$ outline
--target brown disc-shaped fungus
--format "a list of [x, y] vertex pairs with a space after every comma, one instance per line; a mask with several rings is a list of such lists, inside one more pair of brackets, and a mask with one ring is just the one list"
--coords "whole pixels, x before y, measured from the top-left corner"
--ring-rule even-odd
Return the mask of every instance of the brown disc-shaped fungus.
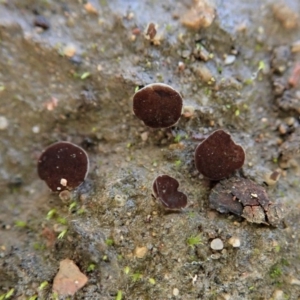
[[166, 209], [175, 210], [179, 210], [187, 206], [187, 196], [183, 193], [179, 191], [178, 190], [179, 184], [177, 180], [167, 175], [160, 175], [154, 180], [153, 185], [153, 190], [154, 196], [158, 199], [159, 199], [162, 204]]
[[87, 154], [82, 148], [74, 144], [67, 142], [58, 142], [51, 145], [43, 151], [39, 159], [37, 168], [39, 177], [46, 182], [49, 188], [53, 191], [60, 191], [68, 189], [69, 190], [73, 189], [80, 185], [85, 179], [87, 175], [89, 167], [89, 162]]
[[183, 102], [182, 98], [178, 92], [171, 87], [165, 84], [158, 83], [154, 83], [146, 86], [136, 92], [133, 98], [133, 108], [134, 114], [148, 126], [154, 128], [166, 128], [171, 126], [175, 124], [179, 119], [181, 115]]
[[214, 132], [198, 145], [195, 151], [195, 165], [198, 171], [206, 177], [212, 180], [220, 180], [229, 176], [236, 170], [241, 168], [243, 166], [245, 158], [245, 153], [243, 148], [239, 145], [235, 144], [233, 140], [231, 139], [231, 135], [222, 130], [217, 130]]

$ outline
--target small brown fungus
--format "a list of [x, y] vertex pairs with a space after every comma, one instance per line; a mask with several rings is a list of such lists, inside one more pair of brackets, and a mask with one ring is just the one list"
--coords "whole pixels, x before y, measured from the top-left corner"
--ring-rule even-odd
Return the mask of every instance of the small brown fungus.
[[231, 139], [231, 135], [222, 130], [216, 130], [203, 141], [198, 145], [195, 151], [195, 165], [198, 171], [206, 177], [212, 180], [220, 180], [229, 176], [236, 170], [241, 168], [243, 166], [245, 159], [245, 153], [243, 148], [239, 145], [235, 144], [233, 140]]
[[187, 196], [183, 193], [179, 191], [178, 190], [179, 184], [177, 180], [167, 175], [160, 175], [154, 180], [153, 185], [153, 192], [155, 197], [160, 200], [160, 201], [165, 208], [171, 210], [179, 210], [184, 208], [187, 204]]
[[284, 210], [282, 205], [273, 203], [269, 198], [266, 191], [263, 187], [248, 179], [236, 177], [231, 177], [231, 178], [220, 181], [212, 190], [209, 197], [210, 207], [222, 213], [233, 213], [244, 218], [251, 223], [263, 224], [275, 226], [278, 226], [282, 219], [284, 214]]
[[49, 188], [53, 191], [60, 191], [73, 189], [80, 185], [85, 179], [87, 175], [89, 167], [89, 162], [87, 154], [82, 148], [74, 144], [67, 142], [58, 142], [51, 145], [43, 151], [39, 159], [37, 168], [39, 177], [46, 182]]
[[175, 90], [171, 87], [165, 84], [158, 83], [154, 83], [146, 86], [136, 92], [133, 98], [133, 108], [134, 114], [148, 126], [154, 128], [166, 128], [171, 126], [175, 124], [179, 119], [181, 115], [183, 102], [180, 94]]

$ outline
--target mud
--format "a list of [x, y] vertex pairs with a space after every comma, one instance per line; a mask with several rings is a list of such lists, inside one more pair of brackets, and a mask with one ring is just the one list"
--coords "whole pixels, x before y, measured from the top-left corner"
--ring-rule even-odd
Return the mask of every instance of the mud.
[[[283, 10], [287, 17], [293, 12], [292, 25], [283, 22], [282, 12], [274, 11], [274, 1], [216, 1], [216, 18], [208, 28], [196, 30], [185, 28], [179, 18], [194, 4], [189, 1], [98, 1], [90, 1], [94, 10], [87, 10], [82, 1], [0, 0], [0, 140], [0, 299], [56, 299], [52, 292], [52, 283], [62, 260], [71, 258], [88, 278], [88, 283], [72, 298], [77, 299], [116, 299], [117, 295], [127, 299], [300, 299], [299, 220], [299, 88], [297, 63], [300, 56], [293, 45], [300, 40], [298, 19], [294, 12], [300, 12], [300, 4], [294, 0], [283, 2], [291, 10]], [[245, 149], [246, 161], [238, 176], [248, 178], [265, 187], [271, 199], [284, 205], [288, 213], [277, 228], [249, 223], [243, 219], [229, 214], [221, 214], [209, 208], [208, 198], [212, 184], [197, 173], [193, 159], [198, 137], [205, 136], [220, 128], [230, 132], [234, 141]], [[42, 150], [60, 139], [83, 146], [91, 160], [90, 172], [85, 183], [71, 193], [71, 199], [63, 202], [57, 194], [51, 193], [37, 175], [37, 160]], [[135, 88], [162, 81], [182, 93], [185, 109], [179, 123], [169, 129], [157, 130], [148, 128], [132, 114], [132, 98]], [[162, 174], [167, 174], [179, 180], [181, 191], [188, 195], [188, 207], [180, 213], [165, 212], [151, 196], [153, 179]], [[150, 22], [157, 24], [158, 43], [145, 39], [144, 32]], [[275, 186], [265, 186], [265, 174], [277, 170], [282, 174]], [[225, 245], [222, 251], [210, 249], [210, 241], [219, 237]], [[241, 246], [234, 249], [229, 241], [231, 237], [239, 237]], [[147, 247], [145, 255], [136, 257], [137, 247]], [[37, 23], [37, 15], [45, 18], [43, 27]], [[282, 45], [289, 51], [278, 51]]]

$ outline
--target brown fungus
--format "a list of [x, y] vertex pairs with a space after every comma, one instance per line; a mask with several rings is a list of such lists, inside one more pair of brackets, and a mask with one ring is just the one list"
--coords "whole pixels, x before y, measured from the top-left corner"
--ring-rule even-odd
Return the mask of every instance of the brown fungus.
[[171, 126], [175, 124], [179, 119], [181, 115], [183, 102], [182, 98], [178, 92], [171, 87], [165, 84], [158, 83], [154, 83], [146, 86], [136, 92], [133, 98], [133, 108], [134, 114], [148, 126], [154, 128], [166, 128]]
[[154, 180], [153, 185], [153, 192], [155, 197], [160, 200], [160, 201], [165, 208], [171, 210], [179, 210], [184, 208], [187, 204], [187, 196], [183, 193], [179, 191], [178, 190], [179, 184], [177, 180], [167, 175], [160, 175]]
[[195, 165], [198, 171], [206, 177], [212, 180], [220, 180], [229, 176], [236, 170], [241, 168], [243, 166], [245, 158], [245, 153], [243, 148], [239, 145], [235, 144], [233, 140], [231, 139], [231, 135], [222, 130], [217, 130], [214, 132], [198, 145], [195, 151]]
[[38, 161], [37, 170], [38, 168], [38, 174], [41, 179], [45, 181], [49, 188], [53, 191], [60, 191], [73, 189], [80, 185], [85, 179], [87, 175], [89, 167], [89, 162], [87, 154], [82, 148], [74, 144], [67, 142], [58, 142], [51, 145], [43, 151]]

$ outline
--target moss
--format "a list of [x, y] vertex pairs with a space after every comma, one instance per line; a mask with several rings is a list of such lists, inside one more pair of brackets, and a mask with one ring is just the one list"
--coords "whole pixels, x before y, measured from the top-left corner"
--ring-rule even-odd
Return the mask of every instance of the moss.
[[202, 237], [201, 235], [197, 235], [195, 236], [191, 236], [187, 239], [186, 243], [187, 241], [187, 245], [191, 247], [192, 248], [193, 248], [198, 245], [202, 244]]

